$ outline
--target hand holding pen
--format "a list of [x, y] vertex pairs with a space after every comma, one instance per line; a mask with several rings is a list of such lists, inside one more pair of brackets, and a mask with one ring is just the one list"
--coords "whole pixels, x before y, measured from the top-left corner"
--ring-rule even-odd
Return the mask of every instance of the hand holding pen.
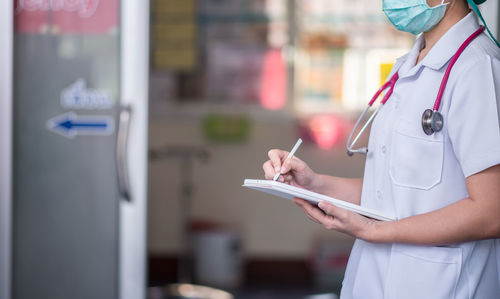
[[302, 142], [300, 138], [290, 152], [277, 149], [273, 149], [268, 152], [269, 160], [264, 163], [263, 167], [265, 174], [265, 178], [269, 180], [274, 180], [296, 186], [311, 190], [314, 188], [314, 184], [316, 180], [317, 174], [311, 170], [307, 164], [295, 156], [293, 156]]
[[[300, 137], [292, 149], [289, 153], [286, 159], [288, 160], [291, 159], [302, 143], [302, 139]], [[281, 174], [287, 169], [283, 167], [278, 170], [276, 166], [275, 170], [277, 171], [274, 177], [273, 176], [273, 181], [276, 181]], [[286, 160], [285, 161], [286, 163]]]

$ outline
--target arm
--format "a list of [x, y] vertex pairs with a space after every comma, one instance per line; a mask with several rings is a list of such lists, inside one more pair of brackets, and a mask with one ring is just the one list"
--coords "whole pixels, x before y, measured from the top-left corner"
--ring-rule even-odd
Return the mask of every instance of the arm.
[[263, 168], [266, 179], [272, 179], [279, 170], [282, 174], [278, 180], [285, 183], [296, 186], [326, 195], [358, 205], [360, 204], [362, 185], [363, 180], [361, 178], [355, 179], [342, 178], [325, 175], [317, 174], [304, 162], [295, 156], [287, 160], [288, 152], [274, 149], [269, 151], [268, 155], [270, 159], [263, 164]]
[[[500, 131], [498, 131], [500, 120], [498, 107], [500, 102], [500, 75], [500, 60], [484, 55], [469, 63], [457, 77], [453, 99], [450, 104], [447, 119], [449, 137], [456, 157], [468, 181], [466, 181], [469, 197], [435, 211], [392, 222], [378, 222], [324, 203], [319, 206], [333, 217], [327, 215], [298, 199], [296, 200], [316, 221], [320, 221], [325, 227], [338, 230], [364, 240], [375, 242], [398, 242], [418, 244], [435, 245], [500, 237]], [[474, 121], [463, 121], [468, 118]], [[481, 99], [479, 102], [471, 99]]]
[[431, 212], [406, 218], [398, 221], [386, 222], [378, 222], [329, 204], [325, 202], [320, 203], [319, 207], [329, 215], [326, 215], [317, 208], [300, 199], [296, 199], [296, 203], [300, 205], [313, 219], [322, 224], [327, 228], [337, 230], [361, 239], [372, 242], [385, 243], [406, 243], [426, 245], [439, 245], [500, 237], [500, 165], [497, 165], [467, 178], [467, 186], [470, 197], [461, 200], [444, 208]]
[[362, 178], [356, 178], [352, 179], [348, 178], [337, 177], [325, 175], [318, 175], [318, 185], [314, 191], [318, 193], [322, 194], [339, 199], [358, 205], [360, 205], [362, 188], [363, 180]]
[[411, 217], [392, 223], [376, 223], [368, 237], [376, 242], [393, 242], [435, 245], [494, 238], [500, 237], [500, 164], [467, 178], [466, 182], [470, 197], [433, 212]]

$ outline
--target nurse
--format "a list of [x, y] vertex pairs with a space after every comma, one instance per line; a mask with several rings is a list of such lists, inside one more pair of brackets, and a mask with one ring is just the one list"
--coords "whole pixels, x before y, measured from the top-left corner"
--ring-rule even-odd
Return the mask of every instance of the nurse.
[[[286, 159], [287, 152], [280, 150], [270, 150], [268, 160], [263, 166], [266, 178], [271, 179], [279, 170], [283, 173], [278, 180], [393, 215], [396, 221], [382, 222], [373, 220], [323, 202], [316, 208], [301, 199], [294, 199], [309, 218], [329, 229], [340, 231], [356, 238], [349, 260], [340, 298], [398, 299], [421, 298], [500, 298], [500, 213], [500, 50], [481, 28], [477, 18], [477, 5], [486, 0], [383, 0], [384, 11], [389, 19], [398, 29], [420, 35], [411, 51], [396, 61], [390, 78], [395, 77], [392, 93], [373, 121], [368, 144], [364, 178], [350, 179], [317, 174], [305, 163], [298, 158]], [[446, 72], [458, 50], [466, 40], [470, 42], [453, 65], [442, 93], [441, 103], [435, 107], [437, 95]], [[422, 113], [428, 109], [435, 110], [442, 118], [432, 125], [428, 121], [426, 131], [422, 123]], [[474, 33], [478, 36], [470, 40]]]

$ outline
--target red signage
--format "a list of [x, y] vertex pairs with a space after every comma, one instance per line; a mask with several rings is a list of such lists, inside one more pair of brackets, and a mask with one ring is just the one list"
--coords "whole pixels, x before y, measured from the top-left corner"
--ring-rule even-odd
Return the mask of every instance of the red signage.
[[117, 28], [119, 17], [119, 11], [118, 0], [14, 0], [15, 20], [15, 31], [27, 33], [45, 33], [49, 31], [55, 34], [96, 33], [107, 33]]

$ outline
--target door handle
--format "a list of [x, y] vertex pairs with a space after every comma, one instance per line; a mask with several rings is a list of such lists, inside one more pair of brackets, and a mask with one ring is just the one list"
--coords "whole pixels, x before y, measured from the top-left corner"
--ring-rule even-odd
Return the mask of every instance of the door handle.
[[129, 135], [129, 130], [131, 118], [132, 110], [130, 105], [121, 107], [119, 117], [119, 123], [117, 136], [116, 153], [116, 159], [118, 182], [119, 193], [122, 198], [127, 201], [131, 201], [130, 190], [130, 185], [128, 169], [127, 156], [128, 141]]

